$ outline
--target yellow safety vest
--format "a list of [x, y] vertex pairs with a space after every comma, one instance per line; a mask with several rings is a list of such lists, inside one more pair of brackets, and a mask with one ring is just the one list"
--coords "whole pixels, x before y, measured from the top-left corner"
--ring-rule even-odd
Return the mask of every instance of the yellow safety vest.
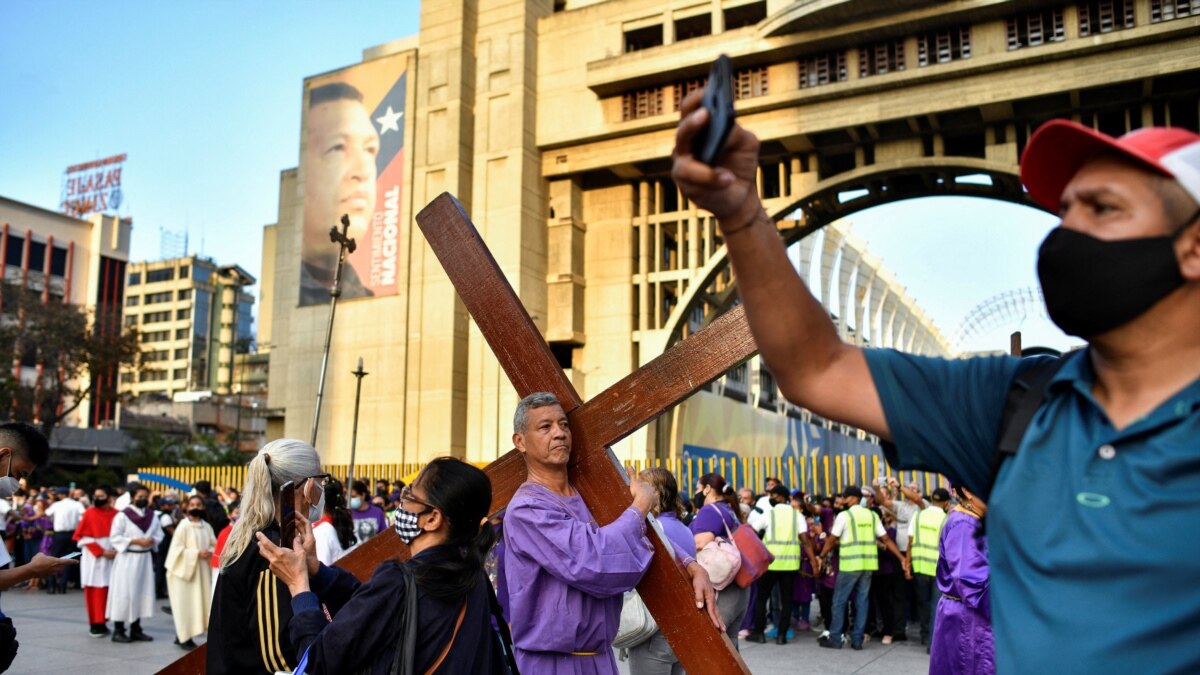
[[846, 514], [850, 522], [839, 540], [839, 572], [878, 571], [878, 554], [875, 534], [878, 515], [860, 505], [854, 505], [847, 510]]
[[917, 574], [922, 574], [928, 576], [936, 576], [936, 570], [939, 557], [939, 546], [941, 530], [946, 519], [946, 514], [941, 508], [930, 506], [916, 514], [914, 518], [914, 533], [909, 545], [912, 561], [912, 571]]
[[770, 511], [770, 523], [767, 529], [764, 543], [775, 559], [768, 567], [768, 571], [796, 571], [800, 569], [801, 557], [801, 550], [796, 519], [797, 515], [796, 510], [787, 504], [778, 504]]

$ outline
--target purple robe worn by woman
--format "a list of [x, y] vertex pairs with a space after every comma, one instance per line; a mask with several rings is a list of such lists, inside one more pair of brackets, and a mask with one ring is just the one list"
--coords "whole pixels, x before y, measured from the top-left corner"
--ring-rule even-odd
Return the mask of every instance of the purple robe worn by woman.
[[939, 559], [936, 572], [936, 580], [942, 596], [937, 607], [930, 661], [930, 675], [990, 675], [995, 673], [994, 646], [991, 619], [986, 536], [982, 533], [980, 517], [961, 507], [953, 508], [944, 524], [939, 545]]
[[618, 631], [624, 591], [634, 588], [650, 564], [653, 548], [646, 536], [645, 519], [632, 506], [608, 526], [599, 527], [580, 496], [563, 497], [538, 484], [527, 482], [520, 486], [505, 511], [503, 573], [508, 603], [507, 610], [518, 668], [521, 672], [551, 675], [616, 675], [618, 671], [611, 644]]

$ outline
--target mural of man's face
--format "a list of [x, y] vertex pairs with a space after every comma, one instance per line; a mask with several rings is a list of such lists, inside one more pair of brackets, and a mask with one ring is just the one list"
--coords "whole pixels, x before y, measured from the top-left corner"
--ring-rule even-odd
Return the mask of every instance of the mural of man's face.
[[348, 214], [351, 222], [350, 237], [363, 237], [375, 207], [376, 157], [379, 151], [379, 137], [362, 102], [349, 99], [341, 99], [317, 104], [308, 110], [306, 124], [304, 226], [306, 252], [328, 250], [331, 256], [337, 251], [328, 238], [329, 228], [340, 225], [341, 214]]

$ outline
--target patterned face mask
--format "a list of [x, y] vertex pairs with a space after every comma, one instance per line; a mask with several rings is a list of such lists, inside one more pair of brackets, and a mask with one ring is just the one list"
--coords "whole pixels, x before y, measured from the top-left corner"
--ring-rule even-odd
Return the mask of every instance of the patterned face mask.
[[421, 514], [415, 513], [410, 512], [401, 508], [396, 512], [394, 520], [394, 526], [400, 540], [407, 545], [411, 545], [417, 537], [424, 533], [424, 530], [419, 526], [418, 521], [420, 516], [429, 511], [427, 510]]

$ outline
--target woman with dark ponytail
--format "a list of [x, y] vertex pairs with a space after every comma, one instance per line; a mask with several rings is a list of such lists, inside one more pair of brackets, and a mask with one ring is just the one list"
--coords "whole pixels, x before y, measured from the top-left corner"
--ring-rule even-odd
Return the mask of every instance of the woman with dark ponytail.
[[[495, 635], [491, 620], [498, 608], [482, 564], [496, 537], [486, 519], [491, 505], [491, 484], [483, 471], [453, 458], [438, 458], [429, 463], [412, 484], [403, 490], [395, 521], [396, 532], [412, 554], [410, 561], [389, 560], [381, 564], [365, 584], [346, 571], [318, 563], [310, 529], [302, 521], [293, 549], [283, 549], [259, 538], [259, 551], [292, 595], [293, 616], [287, 630], [305, 673], [312, 675], [367, 672], [377, 675], [404, 673], [503, 673], [515, 670], [505, 656], [511, 645], [503, 619], [497, 619], [505, 638]], [[322, 603], [334, 617], [328, 622]]]

